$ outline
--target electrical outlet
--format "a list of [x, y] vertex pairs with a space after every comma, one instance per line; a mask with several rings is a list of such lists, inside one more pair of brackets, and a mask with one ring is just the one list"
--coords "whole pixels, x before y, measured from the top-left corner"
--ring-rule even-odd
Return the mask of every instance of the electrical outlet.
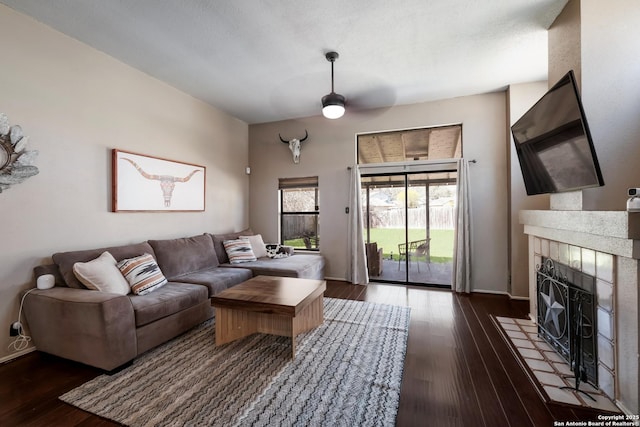
[[10, 336], [18, 336], [20, 333], [22, 326], [20, 322], [15, 322], [10, 325]]

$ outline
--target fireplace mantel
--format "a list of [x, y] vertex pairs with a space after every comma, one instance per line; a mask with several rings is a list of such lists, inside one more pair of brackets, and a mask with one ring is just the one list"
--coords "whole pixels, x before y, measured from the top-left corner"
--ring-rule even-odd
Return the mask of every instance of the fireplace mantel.
[[537, 236], [545, 239], [567, 243], [573, 245], [619, 256], [636, 259], [640, 259], [640, 213], [629, 213], [625, 211], [565, 211], [543, 210], [525, 210], [520, 212], [520, 223], [524, 225], [525, 234]]
[[599, 384], [602, 390], [616, 402], [626, 413], [635, 414], [640, 412], [639, 324], [640, 244], [640, 214], [622, 211], [540, 210], [524, 210], [519, 212], [519, 218], [529, 242], [529, 280], [530, 316], [535, 322], [537, 311], [536, 282], [536, 265], [540, 265], [541, 257], [545, 256], [597, 277], [599, 364]]

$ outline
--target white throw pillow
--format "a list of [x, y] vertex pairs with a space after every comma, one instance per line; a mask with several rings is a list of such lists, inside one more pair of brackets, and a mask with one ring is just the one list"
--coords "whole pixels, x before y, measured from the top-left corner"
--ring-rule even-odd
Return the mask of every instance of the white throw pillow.
[[89, 289], [122, 295], [126, 295], [131, 291], [128, 283], [117, 267], [115, 258], [106, 250], [97, 258], [91, 261], [85, 262], [76, 262], [73, 266], [73, 271], [78, 280], [84, 284]]
[[260, 233], [252, 236], [241, 236], [240, 239], [244, 239], [249, 240], [253, 252], [256, 258], [261, 258], [267, 256], [267, 251], [266, 246]]

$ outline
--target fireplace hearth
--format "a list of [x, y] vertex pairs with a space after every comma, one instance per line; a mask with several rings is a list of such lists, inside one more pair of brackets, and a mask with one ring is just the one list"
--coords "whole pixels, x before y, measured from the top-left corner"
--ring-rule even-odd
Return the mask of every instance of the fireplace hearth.
[[566, 360], [575, 376], [575, 386], [577, 390], [581, 382], [587, 382], [598, 388], [597, 320], [595, 299], [596, 289], [596, 281], [594, 277], [548, 258], [542, 257], [542, 263], [536, 268], [537, 294], [538, 300], [537, 320], [539, 336], [547, 342], [562, 358]]

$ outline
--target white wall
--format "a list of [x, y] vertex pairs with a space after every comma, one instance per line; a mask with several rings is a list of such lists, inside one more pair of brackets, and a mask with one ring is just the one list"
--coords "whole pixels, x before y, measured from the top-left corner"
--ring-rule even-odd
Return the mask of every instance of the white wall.
[[509, 292], [511, 296], [521, 298], [529, 298], [528, 251], [528, 239], [524, 232], [524, 227], [519, 222], [519, 210], [544, 209], [549, 209], [549, 195], [543, 195], [527, 196], [519, 162], [510, 130], [510, 126], [514, 124], [518, 119], [541, 98], [547, 90], [547, 81], [510, 85], [507, 94], [508, 99], [509, 133], [509, 138], [506, 142], [508, 146], [509, 192], [510, 237], [509, 242], [511, 286]]
[[627, 188], [640, 186], [640, 119], [640, 25], [640, 7], [636, 0], [617, 0], [602, 2], [595, 0], [581, 0], [581, 27], [582, 100], [602, 170], [605, 187], [583, 190], [583, 205], [585, 210], [626, 210]]
[[[356, 154], [355, 135], [358, 133], [459, 123], [463, 123], [463, 148], [465, 158], [478, 160], [470, 168], [473, 210], [473, 289], [477, 291], [507, 292], [507, 207], [506, 98], [503, 92], [377, 110], [367, 113], [347, 113], [343, 118], [333, 121], [317, 116], [295, 120], [253, 125], [249, 127], [250, 164], [252, 172], [250, 178], [250, 222], [254, 231], [262, 233], [267, 241], [277, 241], [278, 214], [277, 193], [278, 177], [318, 176], [320, 189], [320, 217], [321, 251], [327, 259], [326, 276], [343, 280], [346, 271], [347, 217], [344, 210], [347, 205], [349, 176], [347, 167], [355, 164]], [[279, 141], [279, 132], [286, 139], [303, 136], [306, 128], [310, 138], [303, 144], [300, 164], [294, 164], [287, 146]]]
[[[41, 173], [0, 194], [0, 326], [6, 333], [0, 333], [0, 360], [11, 356], [7, 349], [9, 324], [17, 317], [20, 292], [32, 286], [32, 267], [49, 261], [53, 252], [138, 242], [151, 238], [169, 238], [209, 232], [222, 232], [242, 229], [248, 225], [248, 177], [243, 173], [248, 161], [248, 125], [215, 109], [206, 104], [0, 4], [0, 48], [3, 58], [0, 68], [0, 111], [7, 114], [12, 124], [19, 124], [30, 137], [30, 147], [41, 152], [36, 163]], [[110, 213], [110, 149], [115, 148], [207, 166], [206, 211], [201, 213]]]

